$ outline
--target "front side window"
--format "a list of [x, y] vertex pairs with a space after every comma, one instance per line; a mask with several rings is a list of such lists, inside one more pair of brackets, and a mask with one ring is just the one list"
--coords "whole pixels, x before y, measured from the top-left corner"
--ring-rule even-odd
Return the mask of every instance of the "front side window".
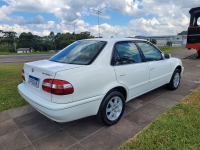
[[69, 64], [87, 65], [91, 63], [97, 56], [106, 44], [106, 42], [102, 41], [98, 41], [82, 40], [84, 41], [79, 41], [75, 42], [68, 46], [60, 52], [49, 59], [51, 61], [52, 61]]
[[161, 60], [163, 59], [160, 51], [158, 50], [153, 46], [145, 42], [139, 42], [137, 43], [143, 53], [145, 57], [146, 61], [156, 61]]
[[129, 64], [138, 63], [142, 62], [142, 59], [140, 54], [135, 44], [135, 43], [128, 41], [126, 42], [118, 42], [115, 46], [115, 57], [114, 55], [115, 59], [114, 58], [115, 62], [115, 65]]

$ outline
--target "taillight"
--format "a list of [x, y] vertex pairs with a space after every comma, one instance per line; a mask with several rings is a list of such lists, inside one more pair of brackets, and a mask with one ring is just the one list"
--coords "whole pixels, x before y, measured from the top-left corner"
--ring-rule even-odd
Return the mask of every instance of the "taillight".
[[25, 82], [24, 70], [23, 68], [22, 71], [22, 78]]
[[42, 84], [42, 89], [47, 92], [52, 94], [59, 95], [65, 95], [72, 94], [74, 91], [74, 89], [72, 85], [68, 82], [63, 80], [51, 79], [45, 79]]

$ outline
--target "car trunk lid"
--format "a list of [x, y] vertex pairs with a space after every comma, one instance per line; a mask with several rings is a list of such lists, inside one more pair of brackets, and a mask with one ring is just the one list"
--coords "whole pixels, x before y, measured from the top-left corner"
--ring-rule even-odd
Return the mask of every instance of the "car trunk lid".
[[[80, 65], [68, 64], [60, 63], [47, 60], [40, 60], [42, 61], [38, 61], [26, 63], [24, 65], [24, 73], [25, 79], [24, 83], [27, 89], [39, 96], [49, 101], [53, 100], [52, 99], [52, 94], [47, 92], [43, 91], [42, 86], [43, 81], [46, 79], [54, 79], [57, 72], [59, 72], [65, 70], [73, 69], [81, 67], [85, 66], [84, 65]], [[68, 100], [71, 101], [73, 100]]]

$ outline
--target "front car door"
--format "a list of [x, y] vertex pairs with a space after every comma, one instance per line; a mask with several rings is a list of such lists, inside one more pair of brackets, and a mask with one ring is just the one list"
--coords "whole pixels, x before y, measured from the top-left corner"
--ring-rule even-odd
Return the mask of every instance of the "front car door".
[[147, 90], [148, 85], [149, 81], [149, 69], [147, 63], [144, 62], [144, 58], [142, 57], [141, 53], [138, 49], [134, 42], [130, 41], [125, 41], [123, 42], [119, 42], [115, 44], [114, 50], [113, 63], [117, 78], [117, 81], [122, 84], [126, 86], [129, 90], [128, 98], [130, 101], [130, 99], [139, 95], [146, 92]]
[[148, 90], [151, 90], [165, 84], [170, 81], [169, 80], [171, 75], [170, 72], [170, 64], [169, 59], [164, 59], [162, 55], [162, 52], [159, 50], [154, 46], [148, 42], [137, 42], [137, 44], [143, 53], [145, 58], [148, 63], [147, 63], [149, 68], [150, 80], [148, 88]]

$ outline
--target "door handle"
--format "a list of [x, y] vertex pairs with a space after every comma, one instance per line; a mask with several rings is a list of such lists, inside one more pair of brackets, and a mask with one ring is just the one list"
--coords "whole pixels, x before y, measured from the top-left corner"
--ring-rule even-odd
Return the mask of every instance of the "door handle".
[[120, 74], [120, 76], [125, 76], [125, 74]]
[[149, 70], [154, 70], [156, 68], [152, 68]]

